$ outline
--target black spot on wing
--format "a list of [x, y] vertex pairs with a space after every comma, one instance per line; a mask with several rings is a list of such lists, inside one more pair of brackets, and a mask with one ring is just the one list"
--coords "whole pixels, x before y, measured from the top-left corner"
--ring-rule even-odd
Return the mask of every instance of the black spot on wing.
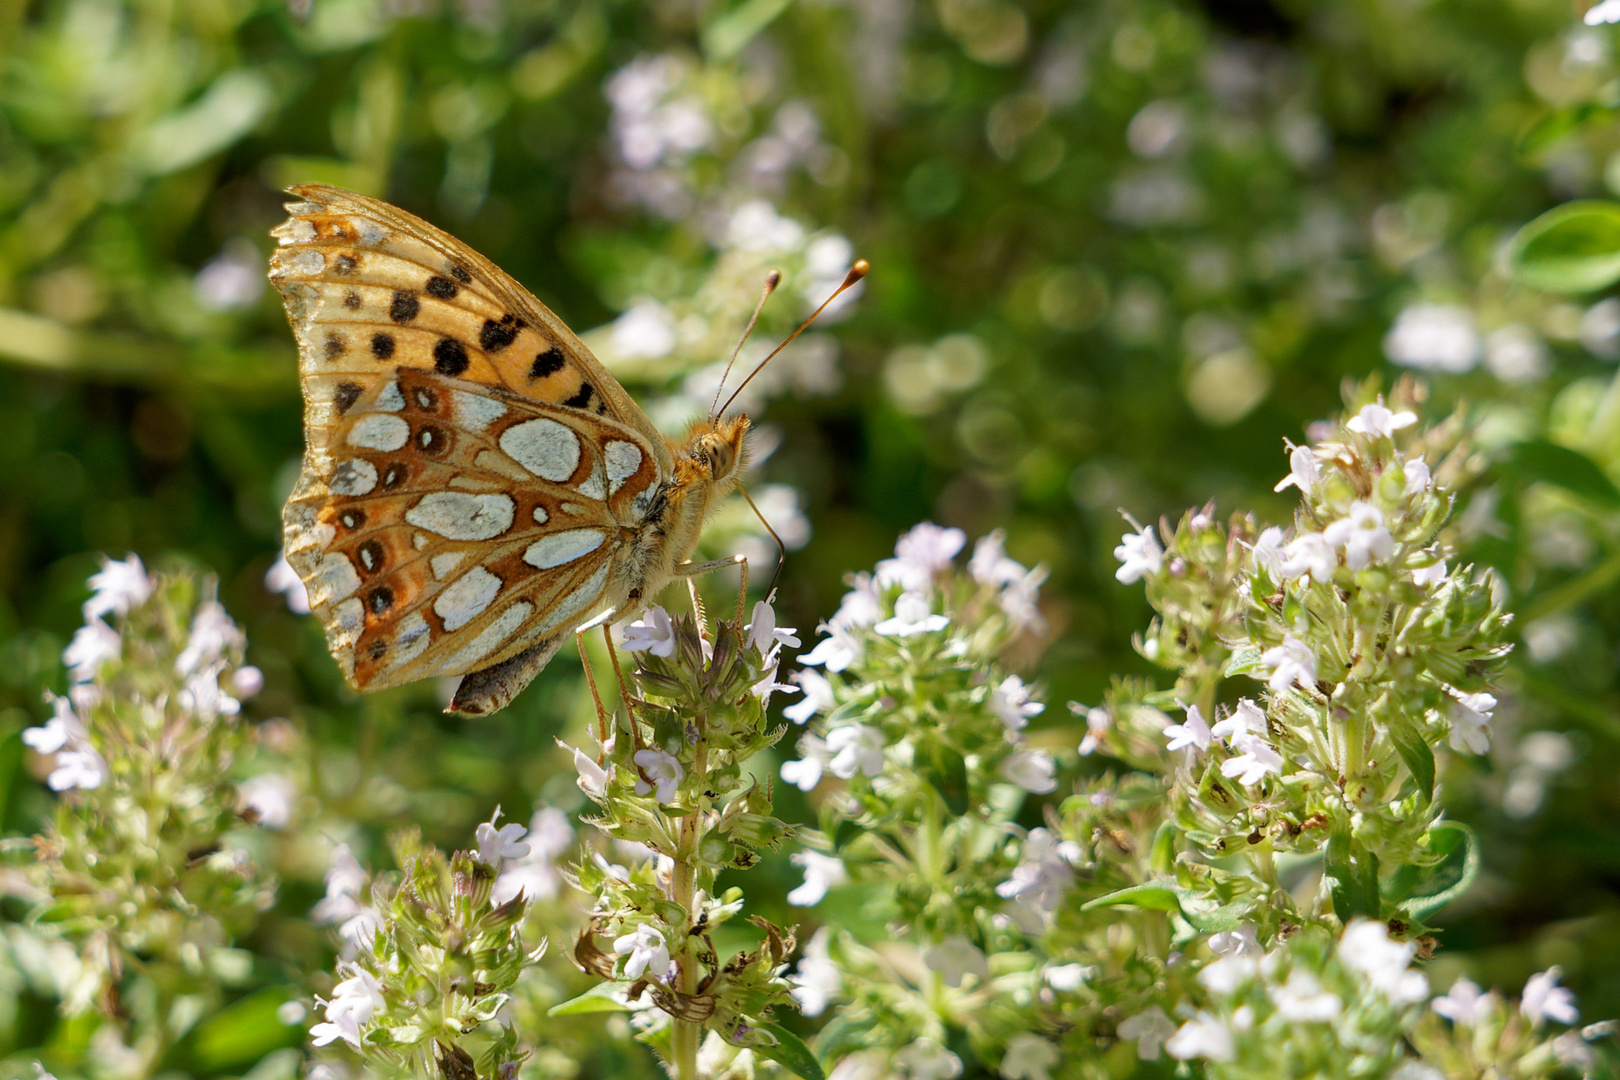
[[395, 351], [395, 339], [390, 333], [378, 332], [371, 337], [370, 346], [371, 351], [376, 358], [383, 360], [391, 358]]
[[359, 294], [353, 290], [349, 290], [345, 294], [343, 301], [343, 305], [346, 309], [353, 310], [358, 310], [362, 304], [362, 300]]
[[486, 320], [480, 332], [479, 340], [481, 348], [487, 353], [498, 352], [511, 345], [523, 323], [509, 314], [499, 321]]
[[400, 486], [409, 478], [409, 468], [401, 463], [395, 463], [388, 466], [382, 477], [382, 485], [384, 489], [391, 490]]
[[333, 270], [340, 276], [350, 276], [357, 270], [359, 263], [357, 255], [345, 253], [337, 256], [333, 262]]
[[333, 400], [340, 414], [345, 414], [358, 399], [362, 392], [362, 386], [352, 382], [344, 382], [337, 385], [334, 391]]
[[394, 605], [394, 596], [391, 589], [386, 586], [381, 586], [371, 592], [367, 600], [367, 605], [374, 614], [381, 615]]
[[584, 409], [589, 403], [593, 394], [593, 387], [587, 382], [582, 382], [576, 394], [561, 403], [565, 406]]
[[[368, 576], [377, 572], [383, 565], [386, 553], [382, 544], [376, 540], [370, 540], [363, 543], [357, 548], [356, 553], [362, 571]], [[365, 519], [362, 514], [361, 521]]]
[[563, 368], [567, 360], [558, 348], [553, 346], [546, 351], [537, 355], [533, 363], [529, 376], [530, 380], [537, 380], [555, 373]]
[[470, 362], [465, 346], [458, 340], [446, 337], [441, 339], [434, 345], [433, 354], [437, 371], [448, 376], [460, 376], [468, 367]]
[[448, 432], [434, 424], [424, 424], [417, 431], [415, 441], [418, 448], [423, 454], [432, 457], [441, 457], [449, 451], [451, 442]]
[[420, 312], [420, 302], [417, 296], [405, 291], [395, 291], [392, 298], [390, 309], [390, 317], [395, 323], [405, 324], [414, 320]]
[[339, 519], [346, 529], [355, 530], [363, 526], [366, 520], [366, 516], [364, 512], [358, 509], [351, 508], [345, 510], [339, 514]]
[[435, 275], [429, 278], [425, 286], [425, 291], [432, 297], [442, 300], [449, 300], [454, 298], [459, 291], [459, 287], [456, 283], [445, 277]]
[[469, 272], [463, 267], [458, 264], [452, 263], [448, 267], [448, 271], [452, 277], [464, 285], [471, 284], [472, 278]]
[[325, 355], [328, 360], [335, 359], [343, 355], [346, 350], [346, 343], [342, 336], [334, 332], [328, 332], [325, 338], [323, 347]]

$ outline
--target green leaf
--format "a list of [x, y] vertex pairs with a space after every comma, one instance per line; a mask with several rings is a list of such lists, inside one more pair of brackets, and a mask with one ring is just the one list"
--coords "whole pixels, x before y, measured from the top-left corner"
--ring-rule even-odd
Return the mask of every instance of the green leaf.
[[712, 61], [725, 61], [735, 58], [752, 39], [769, 26], [790, 4], [792, 0], [747, 0], [739, 6], [715, 18], [702, 28], [701, 39], [704, 53]]
[[922, 770], [930, 783], [939, 793], [950, 813], [959, 817], [966, 814], [970, 806], [969, 790], [966, 764], [962, 755], [949, 747], [936, 743], [926, 755], [926, 767]]
[[1150, 910], [1179, 911], [1181, 906], [1177, 893], [1173, 888], [1160, 883], [1141, 883], [1095, 898], [1083, 904], [1081, 910], [1086, 911], [1107, 907], [1126, 905], [1136, 906]]
[[548, 1012], [548, 1016], [562, 1016], [606, 1012], [621, 1012], [630, 1011], [630, 1007], [613, 996], [620, 987], [620, 983], [604, 982], [576, 997], [552, 1007]]
[[772, 1023], [763, 1027], [779, 1040], [775, 1046], [751, 1046], [754, 1052], [777, 1062], [805, 1080], [824, 1080], [824, 1073], [816, 1057], [802, 1039], [780, 1025]]
[[1432, 802], [1435, 782], [1435, 761], [1432, 749], [1410, 718], [1404, 715], [1398, 715], [1391, 718], [1388, 725], [1389, 734], [1400, 756], [1416, 781], [1426, 801]]
[[1593, 125], [1611, 121], [1616, 113], [1613, 108], [1593, 103], [1584, 103], [1573, 107], [1557, 110], [1537, 120], [1526, 129], [1518, 141], [1517, 152], [1521, 157], [1532, 157], [1565, 138]]
[[1620, 279], [1620, 205], [1604, 200], [1577, 200], [1552, 209], [1524, 226], [1510, 244], [1508, 259], [1513, 275], [1521, 284], [1553, 293], [1584, 293], [1602, 289]]
[[1433, 890], [1407, 901], [1400, 906], [1413, 921], [1424, 923], [1443, 907], [1463, 895], [1478, 877], [1481, 865], [1478, 838], [1471, 828], [1459, 822], [1441, 820], [1429, 830], [1429, 846], [1431, 854], [1443, 856], [1440, 863], [1428, 870], [1426, 885]]
[[262, 989], [235, 1002], [198, 1025], [190, 1037], [190, 1055], [204, 1072], [231, 1070], [256, 1062], [270, 1052], [284, 1047], [300, 1045], [307, 1036], [301, 1024], [287, 1025], [277, 1014], [279, 1007], [297, 996], [293, 987], [275, 986]]
[[1510, 470], [1527, 480], [1553, 484], [1606, 508], [1620, 508], [1620, 490], [1599, 465], [1587, 456], [1571, 448], [1547, 441], [1533, 440], [1516, 444], [1506, 464]]
[[1376, 919], [1382, 918], [1382, 901], [1378, 886], [1378, 866], [1376, 857], [1367, 852], [1354, 850], [1348, 829], [1341, 825], [1332, 834], [1325, 854], [1324, 873], [1331, 882], [1330, 891], [1336, 916], [1344, 923], [1360, 915]]

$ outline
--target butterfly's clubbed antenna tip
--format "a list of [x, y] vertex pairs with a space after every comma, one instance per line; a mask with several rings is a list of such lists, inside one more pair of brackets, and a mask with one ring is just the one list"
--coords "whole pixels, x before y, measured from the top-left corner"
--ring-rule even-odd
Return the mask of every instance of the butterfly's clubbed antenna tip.
[[[725, 413], [747, 385], [772, 360], [808, 328], [837, 297], [863, 279], [870, 270], [870, 263], [863, 258], [855, 261], [842, 283], [833, 292], [800, 326], [759, 363], [730, 396], [723, 405], [710, 416], [712, 420]], [[780, 275], [773, 271], [776, 280], [780, 281]], [[766, 296], [774, 285], [768, 284]]]

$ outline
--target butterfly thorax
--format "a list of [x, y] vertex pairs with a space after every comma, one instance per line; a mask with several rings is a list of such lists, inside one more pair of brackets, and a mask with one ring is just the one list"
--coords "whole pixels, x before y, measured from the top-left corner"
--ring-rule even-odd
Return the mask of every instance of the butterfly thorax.
[[695, 423], [684, 442], [668, 441], [675, 462], [673, 477], [662, 493], [664, 505], [655, 523], [651, 514], [642, 534], [658, 545], [661, 565], [647, 575], [645, 580], [626, 594], [628, 604], [651, 599], [676, 573], [679, 565], [690, 560], [698, 544], [704, 523], [722, 499], [733, 490], [745, 461], [744, 441], [750, 424], [745, 415], [728, 419]]

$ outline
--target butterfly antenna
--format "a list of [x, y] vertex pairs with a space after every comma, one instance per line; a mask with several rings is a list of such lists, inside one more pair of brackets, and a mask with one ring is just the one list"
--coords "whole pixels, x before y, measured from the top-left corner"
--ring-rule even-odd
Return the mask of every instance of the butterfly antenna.
[[727, 366], [717, 387], [709, 419], [712, 424], [718, 416], [716, 411], [723, 388], [742, 346], [746, 343], [754, 328], [766, 302], [781, 282], [781, 272], [772, 268], [767, 274], [760, 299], [735, 348], [728, 361]]
[[819, 317], [822, 312], [840, 295], [865, 277], [871, 267], [866, 259], [859, 259], [853, 265], [840, 286], [785, 340], [772, 351], [741, 383], [715, 415], [723, 415], [748, 384], [774, 357], [780, 353]]
[[773, 594], [785, 562], [786, 552], [785, 544], [776, 531], [762, 513], [742, 484], [738, 482], [737, 489], [761, 522], [777, 546], [779, 554], [775, 570], [767, 590], [767, 596]]

